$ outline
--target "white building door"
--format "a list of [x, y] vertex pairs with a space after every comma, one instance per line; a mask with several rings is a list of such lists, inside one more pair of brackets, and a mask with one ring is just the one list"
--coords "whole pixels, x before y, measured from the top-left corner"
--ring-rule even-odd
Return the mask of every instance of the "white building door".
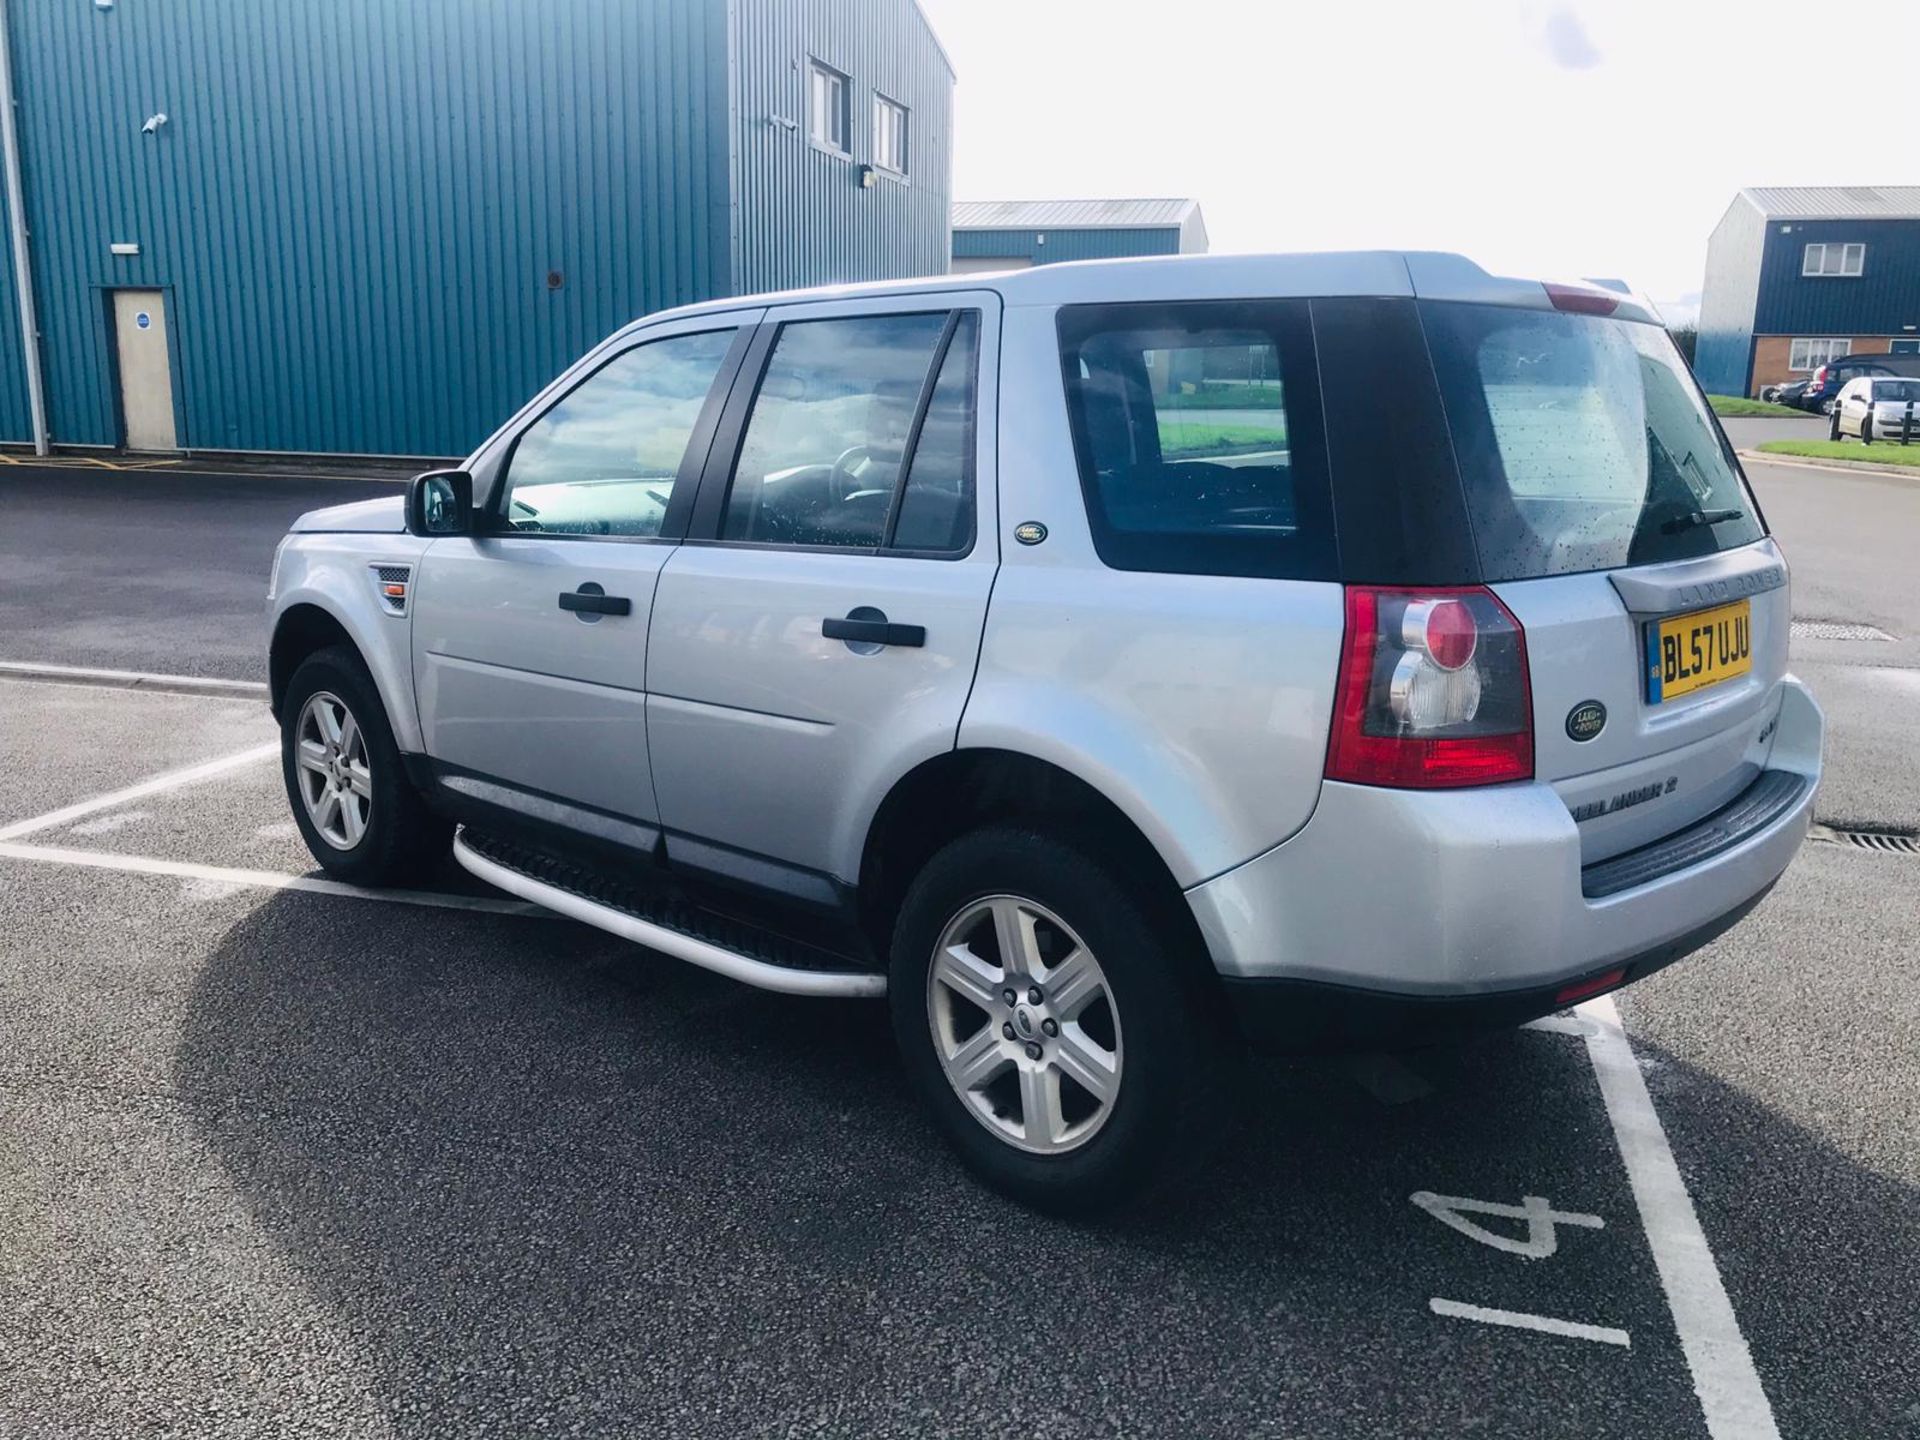
[[177, 448], [169, 354], [163, 292], [156, 290], [118, 290], [114, 292], [114, 314], [125, 443], [128, 450], [172, 450]]

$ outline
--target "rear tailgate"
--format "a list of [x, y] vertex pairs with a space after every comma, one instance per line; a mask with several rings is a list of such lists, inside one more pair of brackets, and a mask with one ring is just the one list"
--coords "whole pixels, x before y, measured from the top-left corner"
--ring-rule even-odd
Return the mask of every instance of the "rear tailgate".
[[[1771, 539], [1717, 555], [1663, 565], [1506, 583], [1493, 587], [1526, 630], [1534, 710], [1536, 775], [1556, 789], [1580, 825], [1583, 863], [1591, 864], [1658, 839], [1714, 812], [1751, 784], [1764, 766], [1786, 667], [1790, 617], [1785, 565]], [[1650, 686], [1648, 636], [1664, 620], [1719, 611], [1727, 622], [1744, 606], [1749, 624], [1745, 658], [1732, 653], [1740, 642], [1730, 622], [1698, 627], [1700, 643], [1725, 641], [1728, 654], [1703, 655], [1698, 687], [1676, 695], [1671, 682]]]
[[1785, 671], [1790, 617], [1786, 568], [1719, 428], [1669, 335], [1598, 294], [1557, 297], [1521, 286], [1507, 304], [1421, 300], [1418, 307], [1443, 402], [1481, 581], [1493, 588], [1527, 633], [1537, 777], [1553, 786], [1579, 825], [1584, 864], [1604, 860], [1670, 835], [1721, 808], [1754, 782], [1764, 765]]

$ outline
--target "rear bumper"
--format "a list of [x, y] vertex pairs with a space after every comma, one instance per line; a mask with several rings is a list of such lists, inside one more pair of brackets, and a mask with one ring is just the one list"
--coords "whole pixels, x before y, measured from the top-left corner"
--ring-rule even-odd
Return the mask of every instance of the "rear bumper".
[[1253, 1048], [1271, 1053], [1292, 1054], [1413, 1045], [1484, 1030], [1514, 1027], [1574, 1003], [1564, 992], [1578, 986], [1581, 998], [1614, 990], [1645, 977], [1706, 945], [1741, 921], [1772, 890], [1771, 882], [1757, 894], [1706, 925], [1630, 959], [1545, 984], [1479, 994], [1455, 995], [1406, 994], [1282, 978], [1223, 977], [1224, 992], [1238, 1029]]
[[1279, 982], [1369, 993], [1418, 1014], [1423, 1004], [1486, 1001], [1520, 1015], [1572, 982], [1624, 966], [1636, 975], [1696, 948], [1749, 910], [1781, 875], [1805, 838], [1820, 774], [1824, 719], [1806, 688], [1787, 678], [1767, 769], [1753, 789], [1714, 815], [1641, 853], [1582, 869], [1579, 832], [1560, 795], [1541, 782], [1469, 791], [1420, 792], [1326, 783], [1312, 820], [1290, 841], [1186, 894], [1217, 969], [1230, 982]]

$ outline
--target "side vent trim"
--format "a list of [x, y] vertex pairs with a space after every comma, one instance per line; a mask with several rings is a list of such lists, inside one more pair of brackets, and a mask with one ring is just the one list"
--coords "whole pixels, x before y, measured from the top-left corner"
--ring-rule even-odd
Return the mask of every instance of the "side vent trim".
[[411, 565], [375, 562], [368, 567], [376, 597], [384, 613], [398, 617], [406, 615], [410, 598]]

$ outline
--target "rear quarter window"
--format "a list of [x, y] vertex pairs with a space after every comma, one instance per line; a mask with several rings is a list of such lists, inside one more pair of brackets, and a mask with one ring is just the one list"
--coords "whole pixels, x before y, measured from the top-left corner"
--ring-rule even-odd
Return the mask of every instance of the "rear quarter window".
[[1068, 410], [1094, 544], [1103, 562], [1117, 569], [1311, 579], [1335, 579], [1337, 567], [1310, 319], [1305, 301], [1210, 302], [1062, 307], [1058, 322]]

